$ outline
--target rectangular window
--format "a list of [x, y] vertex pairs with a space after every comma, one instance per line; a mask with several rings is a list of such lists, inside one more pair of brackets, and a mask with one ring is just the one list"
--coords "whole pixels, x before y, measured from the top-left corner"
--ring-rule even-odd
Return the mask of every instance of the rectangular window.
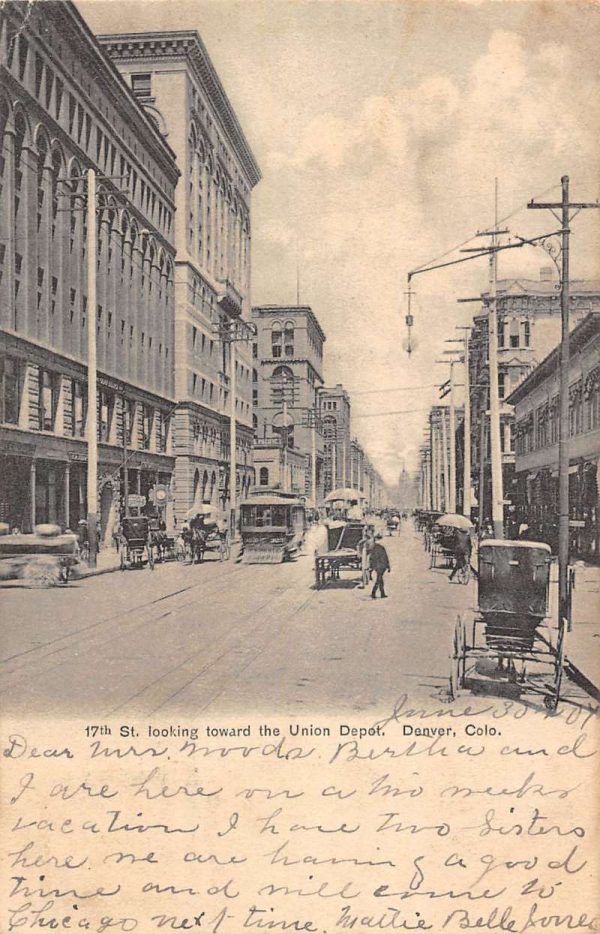
[[131, 87], [134, 94], [139, 97], [144, 97], [151, 96], [151, 73], [138, 73], [131, 75]]
[[58, 378], [55, 374], [47, 370], [40, 370], [39, 379], [39, 429], [45, 431], [53, 431], [54, 427], [58, 397]]
[[85, 432], [87, 412], [87, 386], [83, 383], [77, 380], [71, 380], [72, 398], [72, 434], [76, 437], [81, 437], [85, 436]]
[[148, 450], [150, 447], [153, 424], [153, 419], [154, 413], [152, 407], [143, 404], [142, 409], [142, 446], [144, 450]]
[[167, 451], [168, 446], [169, 424], [169, 418], [163, 413], [161, 412], [157, 414], [158, 420], [158, 446], [159, 452], [164, 453]]
[[524, 344], [527, 348], [530, 346], [531, 332], [531, 326], [530, 322], [527, 318], [523, 324], [523, 333]]
[[126, 441], [128, 447], [133, 445], [134, 431], [136, 416], [136, 402], [129, 399], [125, 401], [125, 419]]
[[498, 319], [497, 324], [497, 339], [499, 348], [504, 348], [505, 344], [505, 323], [504, 319]]
[[114, 407], [114, 395], [109, 391], [101, 388], [98, 394], [99, 409], [98, 414], [98, 435], [100, 442], [109, 443]]
[[506, 391], [506, 374], [501, 371], [498, 375], [498, 395], [500, 400], [504, 399]]
[[6, 356], [0, 356], [0, 422], [12, 424], [18, 424], [19, 416], [20, 389], [19, 376], [19, 364], [17, 360]]

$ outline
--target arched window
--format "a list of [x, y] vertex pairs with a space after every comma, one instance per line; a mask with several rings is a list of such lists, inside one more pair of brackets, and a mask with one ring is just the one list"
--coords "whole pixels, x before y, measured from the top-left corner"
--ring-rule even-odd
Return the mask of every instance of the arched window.
[[279, 322], [274, 322], [272, 326], [271, 340], [272, 344], [272, 355], [274, 358], [278, 358], [282, 356], [282, 337], [281, 326]]
[[289, 321], [285, 323], [284, 332], [284, 348], [285, 356], [293, 357], [294, 353], [294, 326], [292, 322]]
[[60, 187], [59, 182], [62, 174], [63, 162], [62, 155], [58, 149], [54, 149], [52, 153], [51, 192], [52, 228], [51, 232], [53, 242], [55, 238], [58, 216]]
[[279, 405], [285, 402], [290, 405], [294, 403], [294, 374], [291, 368], [285, 365], [281, 365], [274, 368], [271, 378], [272, 401], [274, 405]]
[[267, 467], [261, 467], [259, 473], [259, 486], [269, 486], [269, 471]]

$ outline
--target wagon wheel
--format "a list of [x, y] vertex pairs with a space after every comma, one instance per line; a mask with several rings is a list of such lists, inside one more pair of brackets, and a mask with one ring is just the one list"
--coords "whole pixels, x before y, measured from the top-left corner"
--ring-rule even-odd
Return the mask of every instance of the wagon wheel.
[[557, 709], [560, 698], [560, 691], [564, 668], [564, 662], [565, 650], [564, 652], [566, 623], [563, 620], [562, 625], [559, 622], [559, 628], [556, 652], [554, 666], [555, 675], [554, 684], [554, 692], [544, 695], [544, 705], [550, 712], [555, 713]]
[[464, 688], [466, 681], [465, 677], [466, 667], [466, 636], [465, 625], [459, 613], [456, 621], [453, 638], [453, 650], [451, 660], [451, 667], [449, 683], [449, 692], [450, 700], [455, 700], [458, 695], [459, 689]]

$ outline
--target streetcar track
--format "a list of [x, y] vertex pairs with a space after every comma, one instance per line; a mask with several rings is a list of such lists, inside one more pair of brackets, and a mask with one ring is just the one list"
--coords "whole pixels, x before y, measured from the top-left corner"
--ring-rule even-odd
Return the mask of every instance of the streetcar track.
[[[149, 710], [144, 712], [144, 716], [149, 717], [153, 715], [180, 694], [212, 668], [216, 666], [246, 643], [257, 638], [261, 631], [268, 628], [270, 621], [262, 619], [250, 632], [243, 632], [237, 640], [226, 650], [206, 664], [189, 679], [156, 706]], [[274, 594], [272, 598], [248, 614], [239, 623], [244, 623], [261, 612], [264, 608], [275, 601], [293, 592], [293, 588], [287, 587], [283, 593]], [[290, 612], [279, 626], [277, 631], [278, 635], [290, 619], [303, 609], [314, 598], [314, 594], [310, 594], [302, 603]], [[241, 668], [236, 668], [235, 676], [246, 669], [264, 651], [264, 646], [261, 645]], [[151, 684], [146, 686], [145, 690], [150, 690], [170, 673], [166, 673]], [[195, 653], [191, 657], [171, 671], [171, 673], [189, 662], [200, 653]], [[225, 689], [225, 684], [221, 691], [214, 696], [219, 696]], [[199, 710], [204, 710], [208, 705], [204, 704]], [[111, 715], [115, 714], [120, 708], [115, 711], [111, 711]], [[144, 692], [138, 692], [138, 696]]]
[[[215, 694], [204, 704], [198, 708], [198, 712], [203, 712], [219, 697], [224, 693], [231, 679], [231, 677], [228, 682], [223, 684], [222, 688]], [[241, 672], [245, 671], [264, 651], [264, 646], [261, 646], [242, 667], [236, 671], [235, 676], [237, 678]], [[291, 618], [303, 610], [314, 598], [315, 594], [310, 594], [302, 603], [298, 608], [291, 613], [289, 618]], [[287, 622], [285, 619], [278, 628], [277, 633], [277, 637], [279, 637]], [[153, 715], [159, 707], [149, 713]], [[170, 701], [172, 698], [168, 698]]]
[[[187, 587], [179, 589], [155, 599], [124, 610], [112, 616], [100, 620], [44, 643], [35, 646], [5, 658], [0, 659], [0, 664], [4, 664], [14, 659], [27, 655], [64, 640], [99, 626], [119, 619], [123, 616], [133, 613], [152, 605], [200, 586], [200, 584], [194, 584]], [[219, 580], [223, 579], [226, 575], [220, 575]]]
[[[98, 628], [103, 626], [115, 628], [118, 624], [120, 634], [131, 634], [143, 626], [147, 626], [169, 615], [164, 613], [154, 617], [145, 617], [141, 620], [123, 624], [119, 622], [124, 616], [137, 614], [144, 609], [171, 597], [196, 588], [202, 584], [197, 584], [173, 592], [151, 601], [146, 602], [123, 612], [96, 622], [80, 629], [21, 653], [11, 656], [10, 660], [28, 656], [35, 652], [41, 652], [51, 646], [57, 647], [43, 655], [38, 655], [34, 658], [29, 657], [24, 664], [2, 673], [2, 678], [33, 670], [38, 674], [51, 672], [66, 663], [68, 659], [64, 658], [57, 664], [41, 670], [34, 668], [58, 653], [81, 648], [93, 635], [98, 634]], [[210, 597], [221, 589], [221, 582], [240, 571], [236, 569], [218, 576], [214, 581], [216, 586], [204, 592], [202, 597]], [[98, 651], [111, 641], [112, 636], [95, 647]], [[196, 602], [191, 601], [180, 606], [173, 608], [172, 613]], [[12, 684], [0, 690], [0, 696], [16, 686]], [[62, 647], [56, 644], [68, 640]], [[105, 634], [111, 631], [108, 627]], [[78, 641], [77, 636], [81, 637]]]
[[[196, 651], [173, 667], [148, 684], [124, 701], [116, 708], [104, 715], [107, 717], [112, 716], [119, 712], [123, 707], [131, 703], [143, 694], [158, 686], [162, 680], [163, 681], [188, 664], [200, 654], [200, 651]], [[233, 646], [214, 659], [205, 664], [201, 670], [197, 672], [193, 679], [182, 686], [177, 693], [211, 667], [232, 651]], [[257, 608], [244, 616], [238, 619], [238, 625], [244, 624], [255, 615], [263, 610], [276, 599], [275, 595], [263, 603]], [[213, 640], [208, 650], [212, 649], [218, 640]], [[162, 704], [148, 713], [149, 716], [163, 705]], [[207, 650], [204, 646], [202, 653], [206, 654]], [[252, 630], [248, 635], [253, 635], [256, 630]]]

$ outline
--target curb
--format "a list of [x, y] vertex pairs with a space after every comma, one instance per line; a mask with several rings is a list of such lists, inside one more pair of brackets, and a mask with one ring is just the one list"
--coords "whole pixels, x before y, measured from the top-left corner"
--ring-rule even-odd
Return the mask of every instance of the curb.
[[73, 579], [76, 580], [82, 580], [87, 578], [115, 572], [121, 570], [119, 565], [112, 566], [103, 568], [88, 568], [84, 571], [78, 573]]

